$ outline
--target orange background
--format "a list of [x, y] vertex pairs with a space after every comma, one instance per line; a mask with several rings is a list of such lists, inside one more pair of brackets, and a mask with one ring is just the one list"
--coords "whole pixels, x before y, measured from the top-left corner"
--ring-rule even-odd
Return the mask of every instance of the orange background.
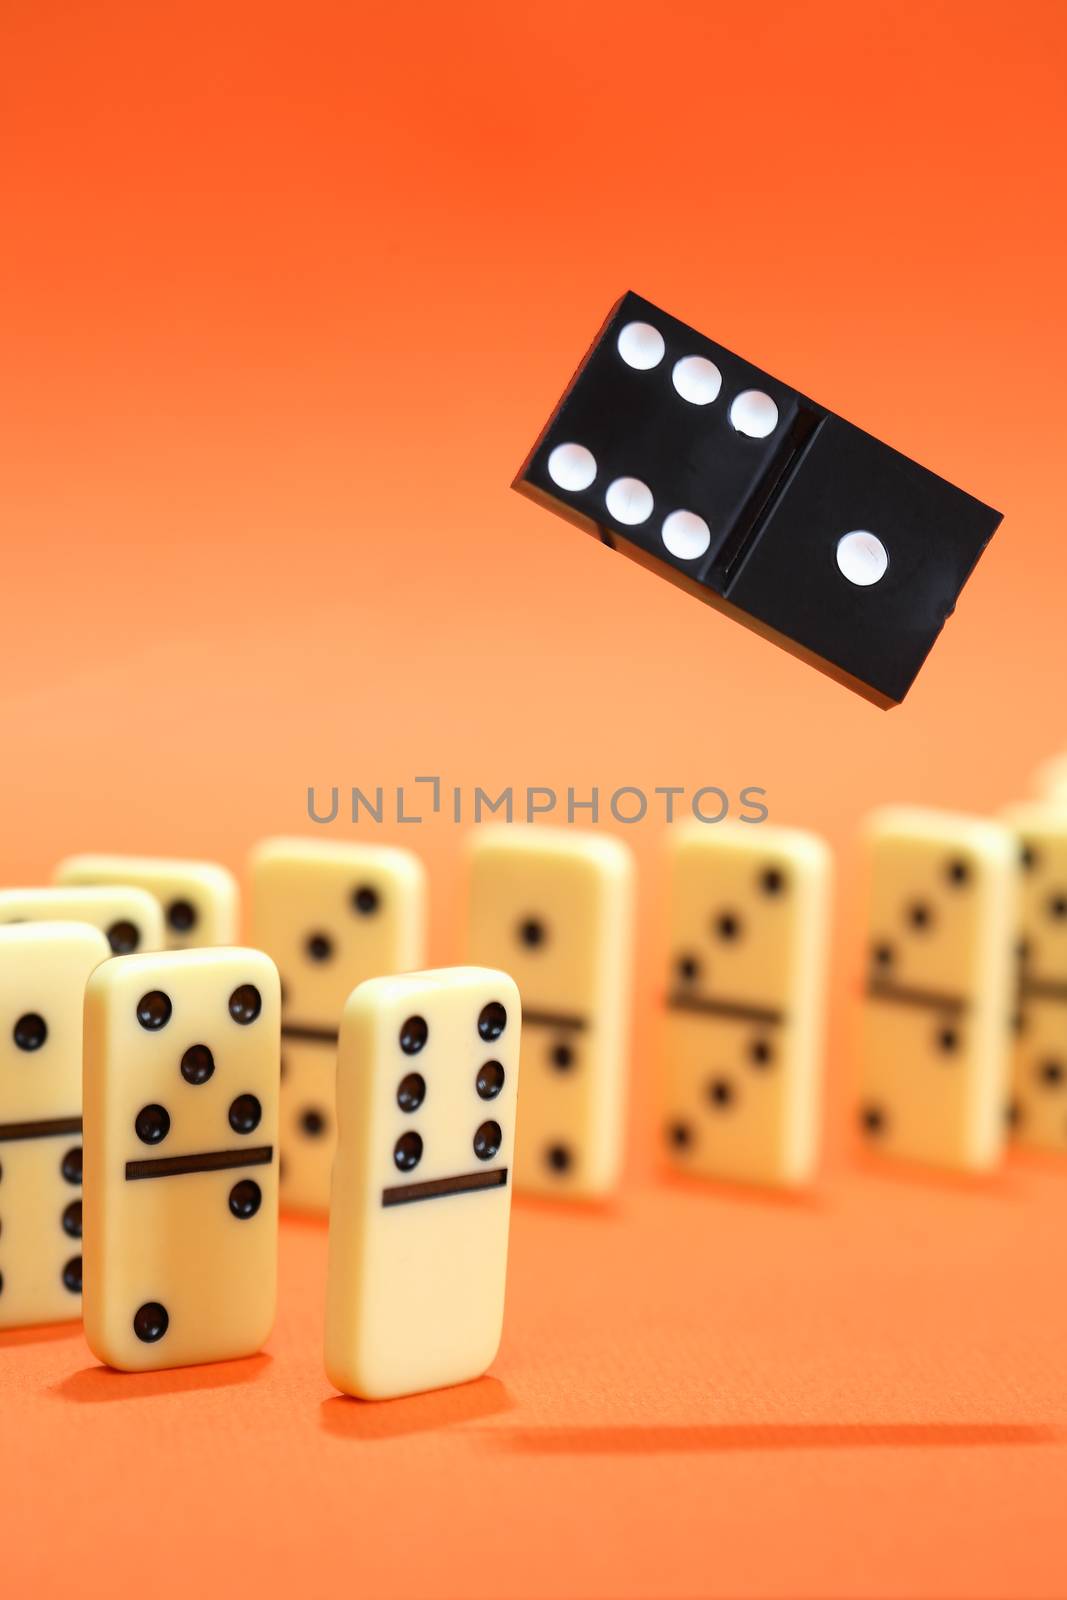
[[[616, 1209], [589, 1218], [518, 1204], [508, 1329], [494, 1376], [463, 1391], [371, 1409], [332, 1399], [318, 1363], [323, 1233], [305, 1225], [283, 1230], [283, 1311], [267, 1357], [233, 1368], [129, 1381], [95, 1370], [79, 1335], [0, 1339], [2, 1570], [14, 1587], [85, 1595], [330, 1592], [440, 1596], [1065, 1595], [1062, 1247], [1067, 1173], [1021, 1161], [977, 1192], [857, 1168], [848, 1130], [847, 1015], [856, 922], [851, 839], [865, 809], [892, 797], [989, 810], [1025, 790], [1033, 764], [1063, 743], [1065, 228], [1062, 199], [1067, 11], [1061, 4], [583, 3], [82, 5], [6, 0], [0, 12], [0, 700], [4, 773], [0, 882], [44, 881], [58, 855], [83, 848], [203, 854], [240, 868], [249, 842], [269, 831], [303, 831], [306, 785], [392, 785], [432, 771], [461, 785], [765, 785], [774, 819], [818, 827], [839, 846], [840, 884], [826, 1178], [811, 1203], [782, 1203], [658, 1182], [651, 1086], [661, 953], [658, 826], [625, 830], [643, 868], [635, 1088], [629, 1184]], [[884, 714], [508, 492], [509, 481], [613, 298], [631, 286], [1007, 513], [904, 708]], [[461, 831], [442, 821], [368, 833], [417, 845], [433, 873], [433, 958], [455, 955]]]

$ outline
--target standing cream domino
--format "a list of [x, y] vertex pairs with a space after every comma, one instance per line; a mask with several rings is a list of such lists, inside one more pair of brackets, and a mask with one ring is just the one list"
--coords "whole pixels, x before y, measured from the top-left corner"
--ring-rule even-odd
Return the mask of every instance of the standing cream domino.
[[495, 1357], [502, 1330], [510, 1208], [512, 1151], [521, 1028], [519, 993], [512, 979], [502, 972], [468, 966], [371, 980], [357, 987], [344, 1010], [339, 1043], [337, 1104], [339, 1136], [331, 1199], [325, 1355], [328, 1377], [341, 1391], [367, 1399], [387, 1398], [467, 1381], [482, 1375]]
[[206, 949], [128, 957], [103, 963], [87, 986], [85, 1012], [85, 1332], [91, 1348], [101, 1360], [123, 1370], [157, 1369], [241, 1357], [260, 1349], [274, 1318], [277, 1244], [277, 1120], [280, 1003], [277, 970], [267, 955], [252, 949]]
[[981, 818], [902, 807], [875, 812], [866, 829], [870, 867], [869, 968], [860, 1031], [861, 1128], [870, 1144], [888, 1154], [951, 1169], [982, 1171], [995, 1165], [1002, 1151], [1009, 1058], [1016, 871], [1014, 842], [1007, 828]]
[[425, 875], [419, 859], [407, 850], [314, 840], [270, 839], [257, 846], [250, 861], [251, 942], [274, 958], [281, 974], [283, 1002], [280, 1125], [282, 1206], [325, 1216], [329, 1208], [330, 1180], [335, 1144], [335, 1090], [338, 1028], [345, 1003], [354, 986], [366, 979], [419, 968], [424, 959]]
[[827, 845], [815, 835], [783, 827], [725, 824], [680, 826], [669, 845], [670, 957], [666, 1023], [666, 1140], [670, 1158], [680, 1169], [708, 1177], [766, 1185], [798, 1186], [811, 1181], [816, 1166], [819, 1140], [831, 862]]
[[1067, 801], [1067, 755], [1061, 754], [1050, 758], [1040, 765], [1034, 775], [1034, 788], [1038, 797], [1045, 802], [1060, 803]]
[[0, 1329], [78, 1319], [81, 1315], [82, 1155], [82, 1015], [86, 983], [92, 970], [110, 955], [103, 933], [85, 924], [28, 922], [20, 926], [0, 927]]
[[0, 924], [35, 921], [74, 921], [91, 925], [106, 934], [112, 955], [125, 955], [141, 950], [155, 950], [163, 947], [163, 917], [159, 901], [145, 890], [125, 885], [58, 887], [0, 889]]
[[627, 847], [610, 837], [560, 830], [501, 827], [478, 832], [471, 847], [468, 957], [472, 962], [504, 968], [516, 980], [523, 998], [522, 1098], [516, 1128], [515, 1187], [544, 1195], [596, 1198], [616, 1186], [621, 1162], [627, 1077], [632, 950], [633, 861]]
[[227, 869], [216, 863], [160, 858], [87, 854], [68, 858], [59, 864], [54, 875], [56, 884], [71, 885], [123, 884], [136, 886], [152, 894], [162, 905], [165, 922], [165, 947], [175, 949], [233, 945], [238, 935], [238, 893], [236, 881]]
[[1012, 1090], [1008, 1108], [1009, 1126], [1020, 1143], [1059, 1152], [1067, 1151], [1067, 807], [1035, 804], [1010, 808], [1005, 819], [1015, 834], [1021, 868], [1018, 920], [1016, 1036]]

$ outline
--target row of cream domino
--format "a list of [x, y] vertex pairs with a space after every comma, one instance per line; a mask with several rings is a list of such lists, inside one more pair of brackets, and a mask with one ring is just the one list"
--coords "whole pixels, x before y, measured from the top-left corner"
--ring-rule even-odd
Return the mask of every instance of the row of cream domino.
[[[86, 1324], [94, 1350], [114, 1366], [174, 1366], [258, 1349], [273, 1318], [279, 1037], [286, 1033], [276, 966], [263, 951], [203, 948], [106, 960], [111, 949], [163, 937], [161, 904], [141, 887], [6, 891], [0, 914], [0, 1326], [71, 1316], [81, 1287], [80, 1009], [86, 984]], [[544, 1130], [583, 1159], [619, 1123], [630, 865], [612, 840], [504, 830], [475, 847], [471, 941], [507, 939], [529, 964], [522, 976], [527, 1020], [519, 1146], [514, 1147], [519, 995], [512, 976], [486, 967], [365, 981], [343, 1006], [340, 1057], [336, 1029], [297, 1021], [298, 1042], [327, 1054], [349, 1147], [341, 1137], [331, 1235], [327, 1367], [339, 1387], [372, 1396], [456, 1381], [486, 1368], [500, 1336], [509, 1190], [526, 1146], [530, 1188], [568, 1168], [546, 1161]], [[871, 964], [862, 1040], [863, 1127], [899, 1153], [961, 1167], [987, 1166], [1000, 1149], [1012, 1009], [1018, 1040], [1014, 1116], [1022, 1134], [1063, 1148], [1063, 1069], [1056, 1057], [1067, 989], [1057, 940], [1067, 923], [1067, 813], [1052, 805], [1014, 812], [1010, 827], [979, 818], [895, 809], [871, 821]], [[672, 968], [668, 994], [668, 1143], [683, 1165], [763, 1181], [802, 1181], [814, 1149], [829, 853], [813, 836], [783, 829], [681, 832], [672, 847]], [[387, 912], [395, 883], [383, 866], [406, 872], [410, 888], [422, 874], [404, 854], [275, 841], [257, 851], [254, 878], [322, 876], [313, 908], [372, 920]], [[301, 950], [312, 969], [329, 968], [345, 938], [327, 916], [296, 916], [288, 906], [289, 955]], [[218, 872], [181, 863], [139, 863], [168, 873], [194, 910], [186, 938], [209, 908], [197, 895], [197, 875]], [[426, 1347], [420, 1332], [428, 1314], [450, 1328], [451, 1285], [463, 1292], [452, 1334]], [[557, 1094], [535, 1084], [587, 1083], [561, 1112]]]
[[[870, 971], [859, 1054], [861, 1128], [887, 1151], [949, 1166], [982, 1168], [997, 1158], [1008, 1113], [1020, 1138], [1055, 1148], [1067, 1147], [1067, 1123], [1058, 1102], [1056, 981], [1067, 972], [1067, 950], [1056, 946], [1057, 810], [1013, 819], [1043, 837], [1027, 846], [1021, 914], [1012, 909], [1019, 849], [1005, 827], [982, 819], [912, 811], [884, 812], [871, 823]], [[664, 1131], [671, 1157], [691, 1171], [761, 1182], [806, 1182], [817, 1155], [830, 857], [819, 839], [794, 829], [728, 826], [680, 829], [672, 837]], [[526, 1080], [516, 1173], [520, 1187], [569, 1196], [606, 1194], [617, 1181], [621, 1148], [629, 1008], [632, 878], [628, 851], [618, 841], [577, 831], [488, 829], [473, 844], [467, 959], [505, 968], [521, 986], [526, 1010]], [[282, 839], [260, 846], [252, 860], [251, 941], [272, 955], [283, 973], [282, 1199], [290, 1208], [326, 1212], [333, 1147], [333, 1074], [338, 1019], [350, 989], [369, 976], [417, 968], [424, 958], [425, 883], [419, 860], [407, 851]], [[140, 944], [227, 943], [236, 936], [236, 885], [223, 868], [180, 862], [79, 858], [59, 869], [64, 883], [135, 882], [164, 902], [166, 933], [153, 910], [140, 905]], [[0, 917], [80, 914], [108, 925], [113, 947], [128, 949], [133, 918], [91, 900], [83, 890], [0, 892]], [[1015, 1090], [1008, 1094], [1005, 1014], [1015, 1011]], [[1026, 961], [1013, 956], [1020, 916]]]

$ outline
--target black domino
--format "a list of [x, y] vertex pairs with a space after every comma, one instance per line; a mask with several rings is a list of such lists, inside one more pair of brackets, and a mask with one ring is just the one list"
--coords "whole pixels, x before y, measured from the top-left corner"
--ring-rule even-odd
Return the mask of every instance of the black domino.
[[903, 700], [1002, 515], [632, 292], [617, 303], [518, 475], [514, 487], [885, 708]]

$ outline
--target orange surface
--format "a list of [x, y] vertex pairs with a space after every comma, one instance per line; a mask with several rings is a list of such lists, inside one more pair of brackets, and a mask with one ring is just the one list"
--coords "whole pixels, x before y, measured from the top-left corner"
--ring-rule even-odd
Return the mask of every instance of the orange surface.
[[[306, 785], [395, 785], [427, 772], [462, 785], [765, 785], [773, 819], [819, 828], [837, 847], [840, 866], [825, 1198], [807, 1208], [655, 1185], [654, 996], [662, 981], [660, 825], [623, 830], [640, 857], [642, 905], [630, 1172], [618, 1213], [584, 1219], [521, 1208], [506, 1349], [487, 1384], [375, 1414], [328, 1400], [318, 1367], [321, 1237], [307, 1228], [285, 1233], [283, 1318], [268, 1360], [146, 1388], [95, 1371], [76, 1336], [5, 1344], [0, 1362], [2, 1572], [45, 1593], [155, 1593], [324, 1592], [362, 1576], [366, 1593], [545, 1595], [1064, 1595], [1062, 1369], [1067, 1300], [1057, 1268], [1067, 1174], [1025, 1165], [981, 1193], [859, 1173], [849, 1135], [848, 1015], [856, 928], [852, 838], [865, 810], [893, 798], [989, 809], [1023, 792], [1033, 764], [1063, 744], [1065, 219], [1061, 203], [1067, 11], [1060, 3], [564, 3], [383, 6], [191, 0], [182, 6], [8, 0], [0, 12], [0, 729], [3, 738], [0, 882], [42, 882], [59, 856], [90, 847], [209, 855], [240, 869], [249, 843], [270, 831], [303, 831]], [[521, 500], [506, 487], [613, 298], [630, 285], [1007, 513], [904, 708], [884, 714]], [[418, 845], [432, 873], [434, 960], [454, 956], [462, 831], [443, 818], [359, 833]]]
[[1067, 1173], [1019, 1163], [995, 1186], [936, 1185], [859, 1171], [802, 1201], [747, 1200], [674, 1181], [630, 1191], [616, 1208], [589, 1215], [522, 1200], [515, 1205], [509, 1314], [502, 1353], [489, 1376], [471, 1385], [399, 1401], [363, 1405], [332, 1392], [320, 1363], [327, 1234], [318, 1223], [283, 1226], [280, 1324], [264, 1355], [239, 1363], [132, 1377], [98, 1367], [77, 1331], [39, 1341], [2, 1335], [4, 1574], [11, 1593], [68, 1595], [75, 1568], [78, 1594], [89, 1597], [263, 1594], [401, 1596], [429, 1600], [528, 1600], [541, 1596], [691, 1597], [1061, 1597], [1067, 1590], [1067, 1554], [1062, 1535], [1067, 1434], [1061, 1264]]

